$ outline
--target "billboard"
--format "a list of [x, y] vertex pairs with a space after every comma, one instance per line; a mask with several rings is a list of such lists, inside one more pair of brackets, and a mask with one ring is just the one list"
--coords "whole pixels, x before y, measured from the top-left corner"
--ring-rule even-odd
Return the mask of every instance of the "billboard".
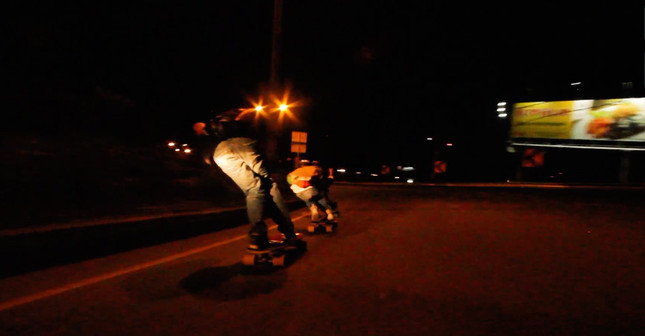
[[524, 143], [560, 145], [564, 146], [573, 144], [580, 145], [598, 145], [610, 148], [639, 147], [645, 147], [645, 98], [621, 98], [617, 99], [585, 100], [530, 102], [514, 103], [511, 117], [510, 138], [510, 143], [520, 145]]

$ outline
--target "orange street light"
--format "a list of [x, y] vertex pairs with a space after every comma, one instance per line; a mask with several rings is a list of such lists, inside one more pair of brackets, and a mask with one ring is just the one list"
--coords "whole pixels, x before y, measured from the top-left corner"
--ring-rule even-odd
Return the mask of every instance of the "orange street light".
[[238, 110], [242, 113], [236, 118], [240, 119], [243, 117], [247, 114], [254, 113], [254, 120], [257, 122], [260, 116], [264, 114], [265, 108], [262, 101], [262, 97], [259, 97], [257, 101], [255, 101], [252, 99], [247, 97], [247, 100], [254, 106], [251, 108], [241, 108]]

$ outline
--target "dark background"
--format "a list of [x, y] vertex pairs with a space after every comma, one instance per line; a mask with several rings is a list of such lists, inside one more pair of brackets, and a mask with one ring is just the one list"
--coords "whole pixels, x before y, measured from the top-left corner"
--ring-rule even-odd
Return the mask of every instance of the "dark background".
[[[618, 1], [600, 4], [581, 2], [543, 2], [531, 5], [507, 3], [469, 3], [449, 1], [284, 1], [279, 76], [281, 84], [292, 86], [292, 96], [307, 104], [294, 111], [300, 123], [292, 127], [309, 132], [308, 155], [331, 165], [429, 164], [446, 140], [455, 144], [450, 150], [454, 166], [468, 172], [473, 165], [484, 173], [470, 178], [503, 178], [511, 159], [506, 151], [508, 120], [498, 118], [495, 111], [498, 100], [513, 101], [643, 96], [643, 7], [641, 1]], [[259, 89], [268, 84], [271, 68], [273, 2], [268, 0], [241, 1], [151, 1], [78, 3], [60, 2], [12, 2], [5, 11], [2, 62], [8, 104], [2, 127], [4, 134], [26, 134], [69, 139], [106, 138], [106, 143], [156, 144], [169, 139], [182, 138], [189, 142], [192, 123], [214, 113], [249, 105], [245, 97], [258, 95]], [[576, 90], [569, 83], [577, 81], [584, 83]], [[623, 89], [622, 82], [632, 82], [632, 89]]]

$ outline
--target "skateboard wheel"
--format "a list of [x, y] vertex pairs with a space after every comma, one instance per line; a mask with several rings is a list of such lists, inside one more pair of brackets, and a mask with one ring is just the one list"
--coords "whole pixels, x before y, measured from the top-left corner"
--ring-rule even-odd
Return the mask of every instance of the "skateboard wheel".
[[272, 260], [273, 265], [276, 266], [284, 266], [285, 264], [285, 259], [286, 255], [282, 255], [280, 256], [274, 257]]
[[255, 255], [245, 255], [242, 259], [242, 261], [243, 265], [248, 266], [253, 266], [255, 263]]
[[316, 228], [316, 227], [312, 225], [309, 225], [307, 229], [309, 231], [307, 232], [314, 233]]

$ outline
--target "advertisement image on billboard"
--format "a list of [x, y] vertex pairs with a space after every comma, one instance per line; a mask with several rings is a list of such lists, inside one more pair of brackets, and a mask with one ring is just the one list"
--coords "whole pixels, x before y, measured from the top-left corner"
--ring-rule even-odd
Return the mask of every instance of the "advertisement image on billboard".
[[511, 121], [510, 136], [511, 142], [522, 142], [540, 140], [549, 140], [549, 143], [602, 143], [602, 145], [623, 147], [627, 144], [637, 146], [645, 146], [645, 98], [621, 98], [619, 99], [584, 100], [533, 102], [523, 102], [514, 104]]

